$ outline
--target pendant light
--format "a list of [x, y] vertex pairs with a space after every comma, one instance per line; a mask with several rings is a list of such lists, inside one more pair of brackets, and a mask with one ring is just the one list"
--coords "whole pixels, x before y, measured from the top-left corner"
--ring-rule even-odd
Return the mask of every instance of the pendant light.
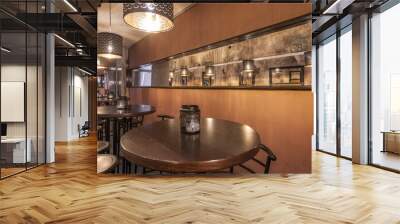
[[256, 69], [255, 68], [254, 60], [243, 60], [243, 72], [252, 72]]
[[182, 69], [181, 67], [181, 71], [180, 75], [183, 77], [188, 77], [189, 75], [189, 69], [188, 71], [187, 67], [183, 67]]
[[118, 59], [122, 58], [122, 37], [116, 34], [112, 33], [111, 32], [111, 3], [109, 3], [109, 20], [110, 22], [109, 26], [110, 32], [104, 32], [98, 33], [97, 38], [97, 54], [99, 57], [103, 57], [109, 59]]
[[97, 57], [97, 69], [106, 69], [110, 67], [112, 67], [110, 61], [102, 57]]
[[146, 32], [153, 32], [151, 33], [164, 32], [170, 30], [174, 27], [173, 18], [173, 3], [141, 3], [138, 2], [134, 3], [123, 3], [123, 18], [126, 23], [136, 29]]
[[214, 66], [212, 65], [207, 65], [205, 69], [205, 75], [208, 76], [213, 76], [215, 75]]
[[250, 77], [255, 70], [256, 70], [256, 66], [255, 65], [254, 60], [250, 59], [250, 58], [254, 58], [254, 54], [253, 49], [251, 42], [251, 40], [246, 40], [247, 43], [245, 43], [247, 46], [247, 53], [251, 56], [242, 62], [243, 63], [242, 72], [248, 74]]

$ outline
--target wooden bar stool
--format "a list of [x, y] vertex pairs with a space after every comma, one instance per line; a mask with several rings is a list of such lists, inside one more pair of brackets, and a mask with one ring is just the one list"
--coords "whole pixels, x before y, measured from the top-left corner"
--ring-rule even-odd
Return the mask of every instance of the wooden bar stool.
[[97, 152], [98, 154], [105, 153], [109, 153], [109, 146], [110, 146], [109, 142], [105, 141], [97, 141]]
[[117, 157], [115, 155], [107, 154], [101, 154], [97, 155], [97, 173], [104, 173], [112, 171], [117, 165], [118, 163]]

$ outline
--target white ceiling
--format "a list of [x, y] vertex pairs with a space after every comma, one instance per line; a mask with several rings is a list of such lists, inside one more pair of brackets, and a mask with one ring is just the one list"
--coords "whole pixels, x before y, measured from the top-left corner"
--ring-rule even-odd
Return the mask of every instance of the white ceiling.
[[[122, 3], [111, 3], [111, 32], [118, 34], [122, 36], [124, 40], [124, 47], [128, 48], [134, 43], [138, 41], [144, 37], [150, 33], [148, 33], [136, 30], [129, 26], [130, 25], [125, 24], [123, 20]], [[102, 3], [100, 7], [98, 8], [97, 27], [98, 32], [109, 32], [110, 22], [110, 3]], [[174, 3], [174, 17], [182, 13], [191, 6], [194, 4], [192, 3]]]

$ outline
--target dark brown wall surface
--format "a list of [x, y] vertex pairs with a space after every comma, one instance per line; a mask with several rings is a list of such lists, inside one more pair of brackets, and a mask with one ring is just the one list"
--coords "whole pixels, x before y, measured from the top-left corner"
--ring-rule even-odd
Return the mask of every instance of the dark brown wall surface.
[[94, 132], [97, 130], [97, 78], [95, 77], [90, 77], [88, 80], [88, 113], [91, 131]]
[[162, 33], [151, 34], [135, 44], [129, 49], [129, 67], [132, 68], [184, 52], [247, 33], [289, 20], [298, 17], [311, 14], [311, 4], [298, 3], [275, 3], [271, 4], [263, 3], [207, 3], [200, 3], [195, 5], [187, 11], [180, 15], [175, 20], [175, 25], [174, 30]]
[[150, 104], [156, 107], [156, 113], [145, 117], [145, 123], [156, 121], [158, 114], [167, 114], [179, 117], [179, 109], [182, 104], [196, 104], [200, 106], [202, 117], [211, 117], [225, 119], [247, 124], [256, 129], [260, 136], [263, 143], [271, 148], [279, 159], [271, 165], [271, 172], [276, 173], [311, 173], [311, 138], [313, 130], [313, 96], [311, 91], [266, 90], [223, 90], [201, 89], [179, 89], [157, 88], [138, 88], [130, 90], [131, 103], [139, 103]]

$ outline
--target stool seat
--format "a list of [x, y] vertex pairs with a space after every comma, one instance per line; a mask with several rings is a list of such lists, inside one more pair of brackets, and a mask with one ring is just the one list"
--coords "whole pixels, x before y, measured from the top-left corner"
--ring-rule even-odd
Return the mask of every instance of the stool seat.
[[97, 153], [100, 153], [108, 149], [109, 147], [109, 142], [105, 141], [97, 141]]
[[115, 155], [107, 154], [101, 154], [97, 155], [97, 173], [104, 173], [109, 171], [114, 168], [117, 164], [117, 158]]

